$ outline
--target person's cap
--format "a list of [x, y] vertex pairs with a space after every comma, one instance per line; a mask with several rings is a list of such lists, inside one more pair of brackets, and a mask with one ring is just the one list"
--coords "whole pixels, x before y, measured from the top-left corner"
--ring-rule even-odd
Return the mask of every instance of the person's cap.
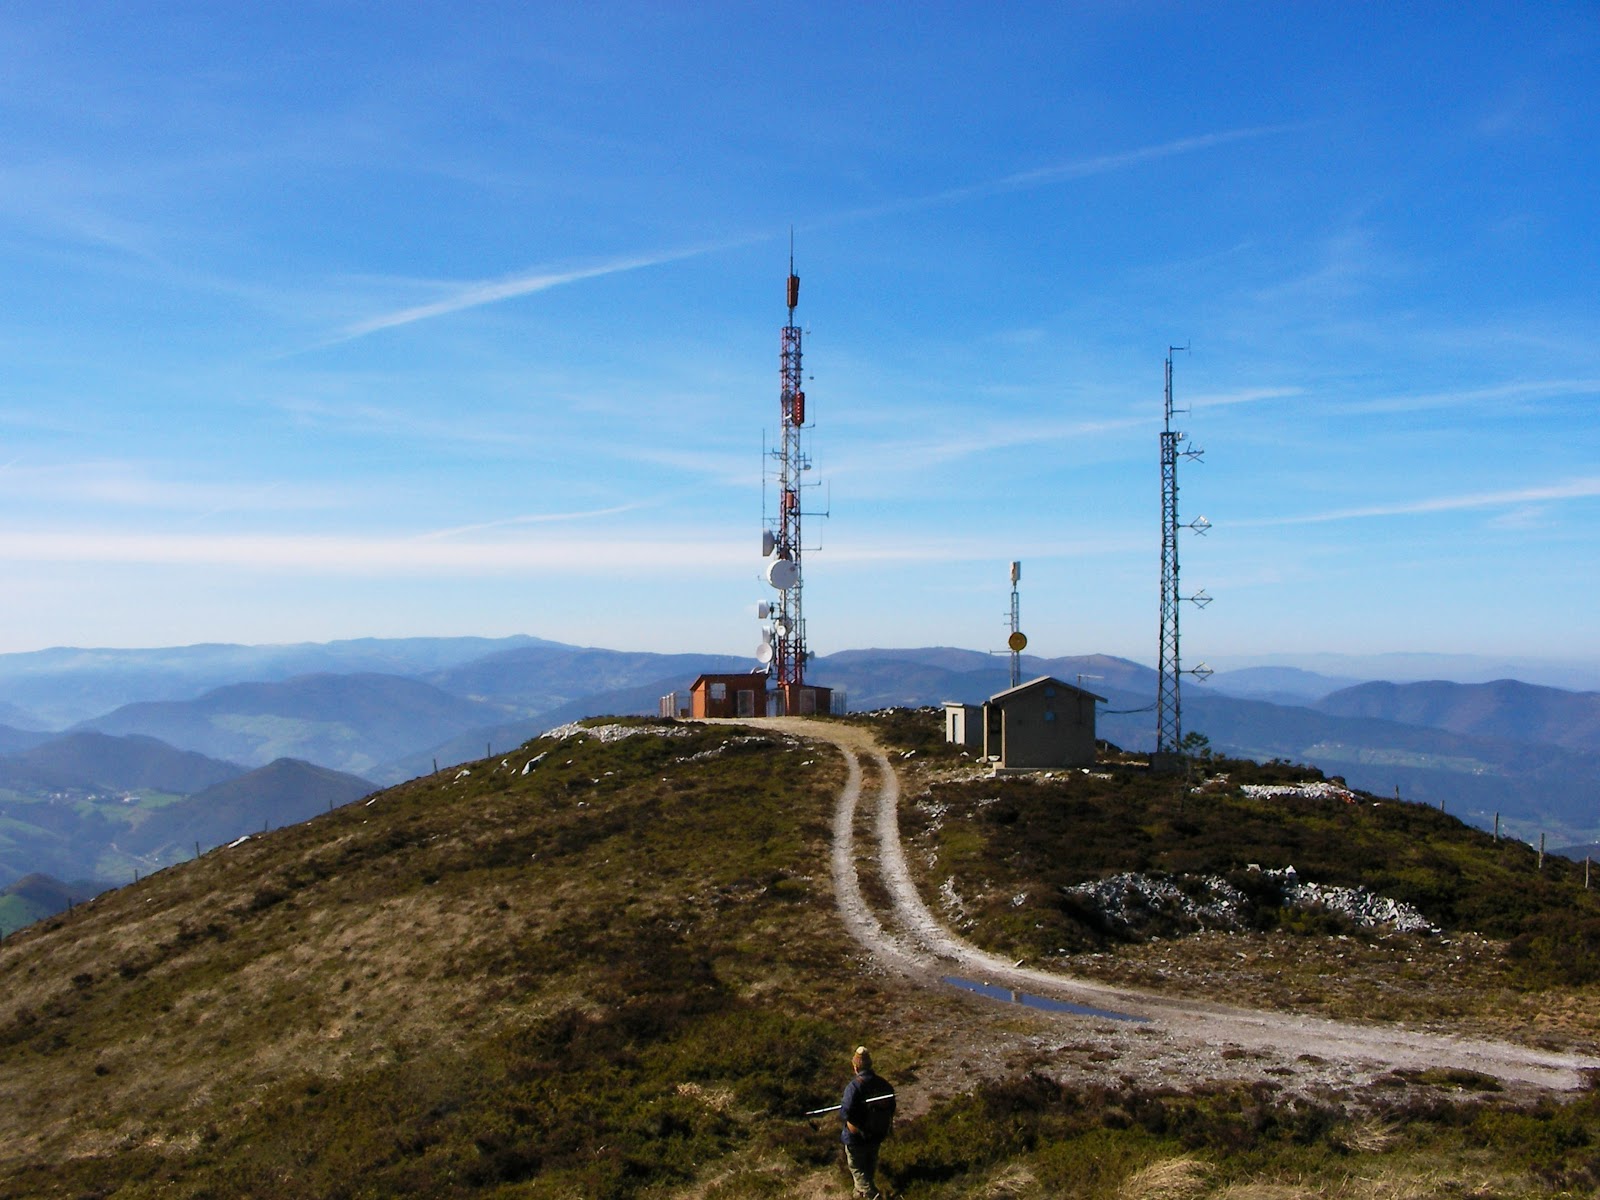
[[853, 1059], [862, 1066], [870, 1065], [871, 1061], [871, 1056], [865, 1046], [859, 1046], [854, 1050]]

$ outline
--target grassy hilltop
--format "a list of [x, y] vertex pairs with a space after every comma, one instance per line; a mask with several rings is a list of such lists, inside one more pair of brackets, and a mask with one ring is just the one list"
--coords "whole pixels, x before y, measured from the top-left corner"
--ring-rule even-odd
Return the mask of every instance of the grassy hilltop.
[[[1130, 1084], [1084, 1024], [1070, 1052], [1101, 1073], [1089, 1083], [1063, 1081], [1041, 1049], [1053, 1018], [885, 977], [846, 935], [835, 913], [827, 860], [831, 813], [844, 774], [834, 752], [766, 731], [631, 722], [632, 737], [584, 730], [404, 784], [365, 801], [169, 869], [0, 942], [0, 1197], [296, 1197], [843, 1197], [832, 1122], [807, 1123], [804, 1110], [836, 1102], [850, 1046], [869, 1041], [901, 1092], [903, 1117], [884, 1155], [886, 1182], [908, 1197], [1042, 1197], [1547, 1196], [1589, 1194], [1600, 1181], [1600, 1114], [1593, 1094], [1514, 1104], [1483, 1079], [1395, 1077], [1371, 1096], [1305, 1096], [1271, 1082], [1182, 1081], [1157, 1089]], [[1153, 977], [1148, 941], [1119, 940], [1058, 898], [1069, 876], [1125, 870], [1233, 871], [1207, 812], [1240, 827], [1227, 782], [1181, 800], [1124, 774], [994, 788], [929, 749], [929, 775], [907, 777], [906, 826], [929, 873], [929, 904], [947, 877], [969, 902], [966, 933], [984, 942]], [[1351, 860], [1373, 868], [1404, 844], [1433, 850], [1390, 866], [1452, 939], [1478, 924], [1482, 976], [1498, 993], [1570, 1015], [1538, 1037], [1591, 1037], [1595, 995], [1583, 973], [1556, 970], [1593, 911], [1580, 886], [1411, 810], [1414, 821], [1367, 829]], [[1262, 895], [1256, 927], [1234, 936], [1395, 955], [1382, 937], [1280, 916]], [[1287, 806], [1280, 836], [1330, 848], [1354, 837], [1330, 813]], [[1485, 896], [1516, 882], [1515, 912], [1490, 913]], [[1390, 989], [1429, 990], [1391, 969]], [[1161, 946], [1207, 940], [1173, 930]], [[1454, 1001], [1432, 1017], [1473, 1016]]]

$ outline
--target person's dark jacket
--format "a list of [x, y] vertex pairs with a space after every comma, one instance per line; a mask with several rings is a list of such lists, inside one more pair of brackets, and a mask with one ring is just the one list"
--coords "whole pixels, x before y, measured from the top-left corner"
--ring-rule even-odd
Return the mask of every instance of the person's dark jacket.
[[[865, 1068], [854, 1076], [844, 1091], [840, 1109], [842, 1128], [841, 1140], [847, 1145], [871, 1144], [882, 1140], [882, 1136], [872, 1136], [865, 1131], [872, 1129], [887, 1129], [892, 1118], [896, 1103], [892, 1086], [869, 1068]], [[868, 1099], [880, 1096], [890, 1097], [868, 1106]], [[852, 1131], [852, 1125], [861, 1132]]]

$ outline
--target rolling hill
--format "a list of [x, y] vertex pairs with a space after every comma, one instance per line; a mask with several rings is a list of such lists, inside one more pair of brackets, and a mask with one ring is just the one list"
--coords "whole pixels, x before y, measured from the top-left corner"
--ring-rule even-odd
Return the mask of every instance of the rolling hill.
[[[295, 647], [195, 647], [156, 651], [54, 651], [0, 660], [0, 698], [10, 678], [47, 695], [78, 697], [96, 678], [111, 688], [190, 685], [234, 669], [275, 671], [314, 662], [394, 665], [416, 673], [323, 674], [264, 681], [234, 681], [190, 699], [134, 703], [87, 721], [76, 732], [138, 735], [253, 768], [288, 757], [387, 784], [516, 747], [545, 729], [592, 714], [652, 714], [662, 693], [683, 688], [701, 671], [749, 666], [735, 657], [622, 652], [521, 638], [373, 640]], [[1340, 679], [1291, 670], [1256, 668], [1219, 677], [1225, 688], [1185, 682], [1185, 730], [1206, 734], [1217, 752], [1307, 762], [1376, 792], [1413, 797], [1491, 827], [1499, 813], [1504, 830], [1520, 838], [1576, 845], [1600, 838], [1595, 696], [1511, 683], [1365, 685], [1339, 690]], [[847, 650], [815, 660], [811, 678], [845, 691], [854, 710], [984, 699], [1009, 684], [1008, 656], [947, 647]], [[1053, 674], [1107, 697], [1099, 718], [1102, 737], [1131, 750], [1148, 750], [1153, 743], [1156, 673], [1144, 665], [1101, 654], [1047, 659], [1024, 654], [1023, 675]], [[95, 871], [72, 853], [77, 817], [35, 808], [22, 827], [0, 823], [0, 882], [37, 870], [72, 878]], [[0, 788], [8, 778], [24, 791], [108, 781], [102, 771], [73, 772], [93, 755], [42, 748], [48, 736], [0, 727]], [[216, 780], [150, 780], [125, 784], [185, 796]], [[26, 770], [11, 758], [37, 749]], [[109, 840], [100, 826], [87, 839], [102, 846]], [[138, 757], [131, 742], [115, 752]]]
[[375, 787], [364, 779], [293, 759], [280, 759], [265, 766], [215, 784], [156, 811], [120, 839], [124, 851], [150, 861], [163, 862], [187, 857], [197, 842], [203, 849], [223, 845], [245, 835], [291, 825], [353, 802], [371, 793]]
[[57, 736], [35, 747], [0, 757], [0, 788], [19, 789], [59, 788], [85, 790], [132, 791], [145, 790], [177, 794], [190, 794], [241, 774], [245, 768], [192, 751], [180, 750], [156, 738], [138, 734], [120, 736], [92, 731], [80, 731]]
[[216, 688], [242, 682], [275, 682], [306, 675], [368, 673], [420, 676], [513, 647], [542, 644], [539, 638], [518, 636], [506, 638], [367, 638], [331, 642], [276, 645], [207, 644], [153, 649], [59, 648], [0, 655], [0, 702], [14, 705], [31, 717], [60, 728], [106, 713], [125, 704], [163, 700], [190, 700]]
[[19, 929], [64, 911], [76, 904], [84, 903], [103, 890], [103, 885], [89, 881], [66, 883], [47, 875], [31, 874], [0, 888], [0, 937], [5, 937]]
[[0, 759], [0, 885], [11, 885], [33, 875], [107, 882], [73, 884], [85, 896], [194, 855], [197, 846], [206, 849], [267, 827], [276, 828], [353, 800], [373, 790], [367, 781], [306, 763], [283, 760], [253, 771], [141, 736], [117, 737], [91, 731], [57, 736], [44, 745]]
[[274, 683], [243, 683], [215, 689], [195, 700], [134, 703], [82, 724], [77, 728], [121, 735], [141, 734], [180, 747], [258, 767], [281, 757], [297, 757], [352, 774], [369, 771], [388, 760], [437, 743], [463, 730], [506, 719], [503, 708], [447, 693], [421, 680], [389, 675], [364, 673], [347, 675], [312, 675]]
[[[426, 676], [428, 682], [448, 693], [495, 704], [524, 717], [549, 713], [586, 698], [682, 677], [682, 687], [702, 673], [741, 671], [753, 668], [755, 660], [724, 655], [662, 654], [618, 651], [544, 643], [505, 650]], [[647, 710], [653, 712], [656, 704], [652, 696]]]
[[1440, 681], [1399, 684], [1384, 682], [1365, 683], [1329, 694], [1314, 705], [1318, 711], [1345, 717], [1372, 717], [1407, 724], [1447, 730], [1457, 734], [1537, 745], [1551, 745], [1578, 752], [1593, 753], [1600, 745], [1600, 692], [1573, 692], [1505, 679], [1483, 684], [1462, 684]]
[[[166, 870], [0, 942], [0, 1193], [38, 1200], [426, 1196], [447, 1200], [825, 1197], [840, 1194], [836, 1124], [805, 1115], [837, 1099], [850, 1047], [866, 1041], [901, 1091], [900, 1118], [884, 1154], [884, 1178], [899, 1194], [950, 1197], [1285, 1195], [1376, 1196], [1589, 1194], [1600, 1181], [1592, 1150], [1595, 1096], [1500, 1096], [1497, 1081], [1473, 1072], [1390, 1071], [1360, 1089], [1331, 1089], [1295, 1042], [1277, 1062], [1214, 1047], [1238, 1082], [1188, 1072], [1157, 1027], [1108, 1030], [1105, 1016], [1064, 1017], [885, 969], [853, 943], [837, 911], [829, 861], [834, 799], [845, 779], [836, 755], [773, 732], [652, 724], [629, 735], [582, 732], [424, 779]], [[1269, 804], [1227, 784], [1209, 801], [1178, 794], [1131, 765], [1050, 784], [908, 783], [920, 843], [971, 906], [974, 935], [1005, 946], [1016, 929], [1085, 915], [1052, 902], [1063, 835], [1080, 873], [1133, 867], [1247, 877], [1240, 855], [1326, 847], [1327, 871], [1377, 881], [1389, 867], [1418, 901], [1491, 916], [1507, 930], [1583, 939], [1568, 872], [1537, 877], [1525, 847], [1498, 846], [1432, 811], [1325, 800]], [[1463, 1025], [1508, 1003], [1570, 1023], [1525, 1033], [1567, 1044], [1596, 1027], [1592, 995], [1538, 972], [1565, 959], [1530, 940], [1530, 958], [1462, 956], [1480, 943], [1464, 925], [1443, 939], [1365, 935], [1289, 919], [1225, 944], [1175, 928], [1156, 961], [1136, 945], [1098, 948], [1099, 972], [1169, 970], [1163, 986], [1294, 997], [1285, 974], [1323, 1006], [1357, 1003], [1369, 988], [1400, 1019]], [[1172, 964], [1189, 941], [1205, 952], [1180, 975]], [[1478, 989], [1430, 987], [1455, 972]], [[1342, 971], [1359, 958], [1360, 978], [1346, 995]], [[1279, 767], [1251, 777], [1294, 781]], [[1494, 901], [1519, 881], [1512, 908]]]

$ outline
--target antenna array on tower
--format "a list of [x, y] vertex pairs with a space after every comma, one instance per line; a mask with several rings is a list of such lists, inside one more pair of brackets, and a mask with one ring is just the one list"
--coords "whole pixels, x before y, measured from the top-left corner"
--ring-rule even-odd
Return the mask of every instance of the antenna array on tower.
[[763, 533], [763, 555], [769, 559], [764, 576], [777, 593], [776, 603], [760, 605], [758, 616], [768, 622], [758, 654], [781, 692], [803, 684], [808, 655], [803, 605], [801, 474], [812, 466], [801, 445], [807, 417], [802, 366], [802, 332], [793, 319], [799, 296], [799, 276], [794, 272], [792, 247], [786, 290], [788, 318], [780, 337], [780, 432], [777, 446], [770, 452], [777, 465], [777, 512], [767, 518], [768, 527]]

